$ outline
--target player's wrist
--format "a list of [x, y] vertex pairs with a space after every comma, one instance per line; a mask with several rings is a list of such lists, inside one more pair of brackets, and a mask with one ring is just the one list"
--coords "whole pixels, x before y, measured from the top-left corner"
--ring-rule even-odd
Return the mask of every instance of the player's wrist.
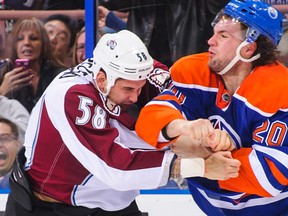
[[172, 166], [170, 174], [170, 179], [177, 179], [181, 178], [180, 171], [180, 167], [181, 159], [175, 155], [175, 156]]
[[203, 177], [205, 172], [205, 162], [203, 158], [182, 158], [181, 161], [180, 171], [180, 175], [184, 178], [193, 177]]
[[163, 137], [165, 137], [163, 138], [169, 141], [171, 141], [177, 137], [169, 137], [167, 133], [167, 124], [164, 128], [162, 128], [161, 132]]

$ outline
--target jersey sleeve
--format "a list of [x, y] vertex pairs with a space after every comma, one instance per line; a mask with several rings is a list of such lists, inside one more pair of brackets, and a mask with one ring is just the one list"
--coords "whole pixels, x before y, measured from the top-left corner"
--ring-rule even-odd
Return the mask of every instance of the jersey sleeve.
[[243, 147], [240, 149], [233, 152], [232, 156], [240, 161], [241, 165], [239, 175], [237, 178], [233, 178], [225, 181], [219, 181], [221, 188], [239, 192], [244, 192], [250, 194], [254, 194], [265, 197], [276, 196], [288, 185], [288, 159], [287, 155], [288, 151], [288, 145], [287, 128], [286, 124], [288, 117], [288, 113], [284, 110], [276, 113], [268, 118], [263, 117], [264, 122], [260, 121], [256, 123], [252, 127], [252, 132], [251, 147]]
[[175, 119], [184, 119], [182, 114], [182, 110], [179, 99], [175, 96], [173, 92], [169, 90], [164, 90], [160, 95], [156, 97], [143, 108], [142, 109], [136, 123], [136, 131], [139, 136], [148, 143], [158, 149], [161, 149], [169, 144], [168, 139], [166, 142], [162, 140], [160, 142], [159, 138], [162, 129], [170, 122]]
[[238, 178], [232, 178], [228, 180], [223, 181], [219, 181], [219, 186], [223, 189], [231, 190], [237, 192], [244, 192], [248, 194], [254, 194], [265, 197], [269, 197], [278, 195], [285, 186], [286, 188], [288, 181], [288, 159], [287, 155], [288, 151], [288, 148], [284, 146], [280, 147], [269, 147], [261, 146], [256, 144], [251, 148], [243, 148], [232, 153], [233, 158], [237, 159], [241, 161], [241, 166]]

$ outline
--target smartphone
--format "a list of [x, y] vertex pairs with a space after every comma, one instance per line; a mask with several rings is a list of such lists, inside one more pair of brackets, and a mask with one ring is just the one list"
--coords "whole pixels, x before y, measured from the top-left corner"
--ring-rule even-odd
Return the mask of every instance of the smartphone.
[[24, 67], [25, 69], [25, 70], [30, 68], [29, 59], [16, 59], [15, 63], [15, 67]]

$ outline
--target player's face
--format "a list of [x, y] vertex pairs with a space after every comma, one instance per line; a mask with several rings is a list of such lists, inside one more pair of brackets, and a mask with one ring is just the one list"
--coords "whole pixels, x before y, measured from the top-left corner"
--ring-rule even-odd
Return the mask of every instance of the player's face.
[[111, 100], [115, 103], [119, 105], [120, 105], [123, 110], [128, 110], [131, 105], [137, 102], [139, 96], [141, 92], [142, 87], [145, 85], [146, 81], [147, 80], [133, 81], [122, 79], [118, 79], [113, 87], [111, 87], [108, 97]]
[[10, 126], [5, 123], [1, 122], [0, 125], [0, 176], [1, 176], [11, 169], [12, 166], [16, 156], [20, 144], [12, 134], [12, 132]]
[[216, 73], [222, 71], [231, 60], [235, 57], [237, 48], [245, 38], [245, 34], [246, 30], [243, 30], [241, 24], [238, 22], [234, 22], [230, 19], [228, 19], [224, 22], [220, 21], [215, 25], [214, 30], [214, 35], [208, 40], [210, 58], [208, 64], [209, 68]]

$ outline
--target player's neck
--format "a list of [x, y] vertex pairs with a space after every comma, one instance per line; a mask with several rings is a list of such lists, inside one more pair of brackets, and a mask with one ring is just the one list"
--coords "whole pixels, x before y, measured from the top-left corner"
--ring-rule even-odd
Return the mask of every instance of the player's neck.
[[[242, 83], [247, 76], [252, 72], [252, 68], [251, 65], [246, 65], [243, 67], [239, 67], [233, 68], [228, 72], [222, 76], [226, 90], [230, 93], [229, 94], [233, 95], [237, 89]], [[250, 67], [245, 67], [245, 66], [249, 66]]]

